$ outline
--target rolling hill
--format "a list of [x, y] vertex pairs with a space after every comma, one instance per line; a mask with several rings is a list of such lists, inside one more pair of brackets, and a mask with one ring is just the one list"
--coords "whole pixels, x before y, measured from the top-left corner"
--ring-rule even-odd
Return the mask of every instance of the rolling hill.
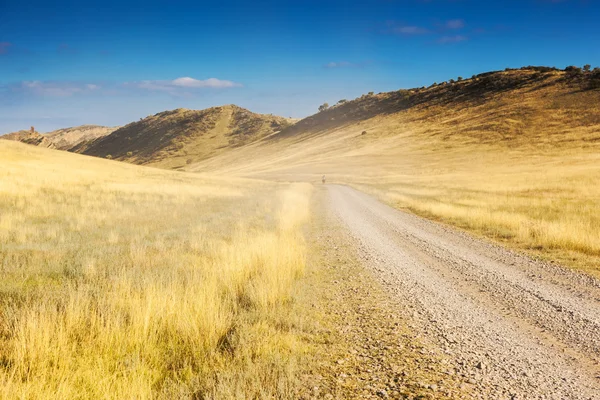
[[483, 153], [502, 151], [550, 152], [571, 149], [593, 149], [600, 146], [600, 72], [576, 73], [543, 67], [527, 67], [522, 69], [484, 73], [468, 79], [452, 80], [427, 87], [377, 94], [371, 93], [349, 101], [343, 101], [323, 111], [302, 120], [278, 133], [186, 168], [193, 171], [198, 169], [246, 175], [267, 174], [273, 169], [278, 174], [289, 168], [297, 173], [298, 167], [314, 169], [314, 177], [323, 172], [332, 172], [326, 165], [342, 160], [354, 163], [376, 157], [380, 160], [373, 172], [366, 170], [362, 173], [378, 173], [385, 164], [386, 171], [406, 170], [406, 164], [417, 155], [419, 166], [427, 158], [437, 160], [443, 154], [464, 154], [468, 157]]
[[83, 125], [75, 127], [65, 128], [42, 134], [34, 130], [23, 130], [0, 136], [0, 139], [11, 140], [41, 147], [70, 151], [74, 151], [74, 149], [81, 149], [94, 140], [107, 135], [114, 131], [118, 127], [109, 127], [94, 125]]
[[291, 125], [293, 121], [285, 118], [269, 115], [255, 114], [234, 104], [202, 110], [179, 109], [162, 112], [127, 125], [102, 138], [96, 140], [84, 148], [73, 149], [83, 154], [115, 159], [133, 163], [175, 169], [222, 153], [229, 149], [236, 148], [276, 133]]
[[115, 131], [119, 127], [110, 127], [94, 125], [83, 125], [81, 126], [73, 127], [55, 130], [44, 135], [48, 140], [53, 142], [57, 149], [69, 151], [75, 147], [79, 146], [105, 136]]

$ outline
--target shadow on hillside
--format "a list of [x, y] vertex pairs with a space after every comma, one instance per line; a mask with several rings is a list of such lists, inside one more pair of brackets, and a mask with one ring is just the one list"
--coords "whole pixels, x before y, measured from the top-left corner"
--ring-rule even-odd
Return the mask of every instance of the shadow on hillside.
[[466, 80], [450, 81], [428, 87], [384, 93], [364, 95], [357, 99], [340, 103], [323, 111], [306, 118], [281, 132], [266, 139], [275, 142], [302, 134], [302, 140], [318, 135], [323, 132], [332, 130], [375, 117], [395, 114], [409, 109], [418, 107], [423, 110], [442, 107], [460, 109], [466, 107], [475, 107], [481, 105], [502, 94], [521, 89], [532, 92], [558, 84], [567, 85], [581, 91], [597, 89], [594, 85], [599, 78], [597, 73], [572, 73], [546, 67], [525, 67], [521, 69], [490, 72], [478, 75]]

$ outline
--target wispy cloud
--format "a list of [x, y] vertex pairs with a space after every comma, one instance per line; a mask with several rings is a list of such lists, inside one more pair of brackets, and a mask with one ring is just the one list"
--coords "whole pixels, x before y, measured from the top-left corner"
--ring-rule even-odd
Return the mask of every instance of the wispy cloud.
[[461, 29], [465, 27], [465, 23], [464, 20], [460, 19], [454, 19], [446, 22], [445, 27], [449, 29]]
[[453, 19], [443, 22], [439, 22], [435, 23], [430, 26], [423, 26], [415, 24], [408, 24], [391, 21], [386, 22], [386, 27], [382, 33], [393, 34], [404, 36], [425, 36], [436, 37], [435, 42], [441, 44], [458, 42], [468, 40], [466, 36], [461, 34], [451, 35], [449, 31], [462, 31], [466, 26], [464, 19]]
[[192, 95], [194, 91], [205, 89], [223, 89], [236, 87], [240, 87], [243, 85], [231, 81], [212, 78], [204, 80], [199, 80], [189, 77], [183, 77], [172, 80], [149, 80], [123, 83], [109, 82], [100, 83], [96, 82], [66, 81], [51, 81], [31, 80], [5, 84], [0, 86], [0, 91], [11, 92], [17, 94], [50, 97], [66, 97], [76, 95], [92, 94], [113, 95], [122, 94], [124, 89], [140, 91], [152, 91], [168, 93], [175, 96], [188, 96]]
[[426, 27], [415, 24], [409, 24], [393, 20], [387, 20], [380, 29], [380, 33], [384, 34], [401, 35], [406, 36], [423, 35], [428, 34], [433, 32]]
[[429, 29], [423, 27], [412, 25], [398, 25], [391, 27], [390, 31], [393, 33], [397, 34], [406, 35], [420, 35], [427, 34], [431, 32]]
[[65, 97], [87, 92], [95, 91], [101, 89], [100, 85], [89, 83], [70, 82], [48, 81], [39, 81], [24, 81], [17, 85], [12, 85], [12, 90], [43, 96], [58, 97]]
[[323, 66], [323, 67], [328, 69], [343, 68], [360, 68], [365, 67], [373, 63], [372, 61], [367, 61], [356, 63], [357, 62], [340, 61], [338, 62], [330, 62], [324, 65]]
[[438, 43], [442, 44], [446, 44], [455, 43], [466, 41], [468, 40], [468, 37], [464, 35], [453, 35], [451, 36], [442, 36], [438, 41]]
[[227, 80], [222, 80], [215, 78], [211, 78], [204, 80], [199, 80], [189, 77], [181, 77], [173, 80], [147, 80], [135, 82], [129, 82], [125, 83], [125, 87], [135, 88], [153, 91], [161, 91], [175, 94], [180, 91], [186, 89], [221, 89], [237, 87], [241, 87], [241, 84]]
[[342, 61], [340, 62], [330, 62], [324, 65], [325, 68], [338, 68], [349, 67], [353, 65], [353, 64], [349, 62]]
[[242, 85], [240, 84], [226, 80], [220, 80], [215, 78], [211, 78], [204, 80], [197, 80], [193, 78], [187, 77], [182, 77], [174, 80], [172, 82], [173, 85], [178, 87], [197, 88], [225, 88], [238, 87]]
[[0, 55], [8, 53], [9, 49], [12, 45], [12, 43], [8, 42], [0, 42]]

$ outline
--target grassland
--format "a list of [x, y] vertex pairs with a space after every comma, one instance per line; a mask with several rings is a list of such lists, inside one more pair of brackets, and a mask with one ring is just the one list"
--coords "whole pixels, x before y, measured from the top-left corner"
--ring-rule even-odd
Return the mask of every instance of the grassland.
[[370, 179], [348, 179], [354, 186], [378, 196], [388, 203], [400, 208], [406, 208], [418, 214], [458, 226], [549, 260], [553, 260], [596, 276], [600, 277], [600, 205], [598, 201], [600, 197], [600, 157], [596, 154], [562, 154], [538, 156], [532, 160], [517, 153], [505, 153], [499, 160], [489, 160], [487, 154], [449, 155], [445, 171], [426, 170], [417, 175], [403, 174], [374, 177]]
[[24, 145], [8, 141], [0, 143], [0, 316], [0, 399], [93, 398], [256, 398], [293, 397], [295, 372], [305, 347], [299, 339], [296, 326], [302, 322], [290, 312], [294, 283], [304, 273], [304, 245], [300, 229], [309, 212], [310, 185], [303, 184], [286, 185], [232, 178], [211, 178], [199, 175], [156, 170]]
[[546, 73], [526, 70], [501, 72], [480, 78], [422, 89], [362, 96], [300, 122], [278, 135], [199, 163], [189, 169], [230, 175], [263, 177], [271, 179], [319, 182], [322, 175], [327, 175], [328, 182], [349, 184], [377, 196], [394, 206], [455, 225], [542, 257], [600, 276], [600, 108], [600, 89], [588, 90], [562, 72], [553, 71]]

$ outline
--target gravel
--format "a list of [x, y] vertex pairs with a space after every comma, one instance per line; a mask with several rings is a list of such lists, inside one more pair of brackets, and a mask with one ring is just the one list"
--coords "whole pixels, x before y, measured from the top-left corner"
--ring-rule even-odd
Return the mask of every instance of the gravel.
[[304, 327], [307, 342], [311, 344], [311, 354], [304, 362], [296, 398], [301, 400], [334, 399], [344, 400], [351, 399], [472, 399], [469, 387], [465, 387], [462, 380], [449, 369], [448, 357], [410, 329], [408, 320], [399, 316], [397, 304], [370, 269], [362, 265], [352, 239], [339, 221], [326, 206], [325, 190], [313, 198], [313, 212], [319, 218], [313, 218], [306, 234], [308, 241], [307, 264], [300, 297], [296, 297], [296, 303], [300, 310], [310, 309], [307, 319], [312, 322]]
[[398, 313], [409, 320], [416, 335], [432, 341], [449, 359], [449, 372], [471, 387], [478, 398], [537, 399], [600, 399], [600, 282], [594, 278], [524, 256], [437, 223], [392, 208], [363, 193], [345, 186], [327, 185], [329, 208], [347, 230], [360, 258], [381, 281], [396, 302]]

